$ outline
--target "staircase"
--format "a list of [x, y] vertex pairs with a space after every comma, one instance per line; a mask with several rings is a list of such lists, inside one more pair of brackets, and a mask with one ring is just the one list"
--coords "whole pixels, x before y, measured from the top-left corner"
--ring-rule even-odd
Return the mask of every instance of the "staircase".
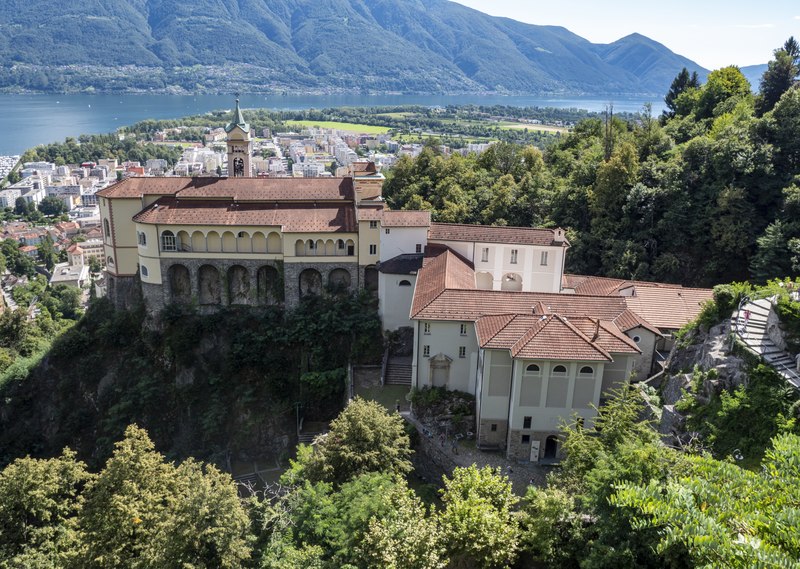
[[386, 369], [384, 385], [393, 385], [411, 387], [412, 371], [412, 359], [409, 355], [402, 357], [389, 357]]
[[772, 306], [772, 299], [759, 299], [748, 301], [742, 304], [733, 322], [736, 333], [746, 346], [761, 357], [766, 363], [772, 367], [794, 387], [800, 390], [800, 375], [797, 371], [795, 359], [772, 342], [767, 333], [767, 322]]

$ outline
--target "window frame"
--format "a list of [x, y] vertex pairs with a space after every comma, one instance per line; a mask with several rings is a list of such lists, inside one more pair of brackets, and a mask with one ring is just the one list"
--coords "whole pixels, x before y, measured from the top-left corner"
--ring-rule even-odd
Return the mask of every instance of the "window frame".
[[372, 255], [376, 255], [377, 253], [377, 245], [375, 244], [370, 244], [369, 247], [369, 254]]
[[519, 250], [517, 249], [511, 249], [510, 256], [510, 264], [518, 264], [518, 256]]
[[377, 229], [378, 227], [378, 221], [376, 220], [370, 220], [369, 223], [369, 228], [372, 229]]
[[431, 333], [431, 323], [429, 322], [423, 322], [423, 334], [426, 335], [430, 335]]
[[459, 346], [459, 358], [466, 358], [466, 346]]
[[548, 266], [548, 262], [549, 252], [547, 251], [542, 251], [540, 257], [540, 266]]
[[485, 263], [489, 261], [489, 248], [487, 247], [483, 247], [481, 253], [481, 262]]
[[460, 336], [466, 336], [467, 334], [467, 324], [465, 323], [461, 323], [460, 326], [460, 332], [459, 330]]
[[430, 357], [430, 345], [423, 345], [423, 357]]
[[178, 252], [177, 239], [175, 235], [172, 231], [168, 230], [164, 230], [161, 234], [161, 252]]

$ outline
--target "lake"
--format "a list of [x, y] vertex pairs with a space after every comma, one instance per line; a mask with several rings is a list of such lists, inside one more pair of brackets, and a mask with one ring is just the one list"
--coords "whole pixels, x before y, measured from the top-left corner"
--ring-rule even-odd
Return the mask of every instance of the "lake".
[[[0, 155], [20, 154], [26, 149], [39, 144], [60, 141], [69, 136], [76, 137], [81, 134], [106, 133], [148, 118], [159, 119], [174, 118], [232, 107], [234, 97], [230, 95], [103, 95], [81, 94], [59, 95], [19, 95], [1, 94], [0, 102]], [[544, 98], [529, 96], [453, 95], [321, 95], [315, 96], [289, 95], [283, 96], [243, 95], [240, 97], [243, 108], [263, 108], [284, 110], [346, 106], [373, 106], [413, 104], [428, 106], [444, 106], [450, 104], [468, 104], [578, 108], [601, 112], [609, 102], [613, 103], [615, 111], [640, 111], [646, 99], [577, 97], [567, 98]], [[654, 113], [660, 113], [664, 107], [661, 99], [652, 101]]]

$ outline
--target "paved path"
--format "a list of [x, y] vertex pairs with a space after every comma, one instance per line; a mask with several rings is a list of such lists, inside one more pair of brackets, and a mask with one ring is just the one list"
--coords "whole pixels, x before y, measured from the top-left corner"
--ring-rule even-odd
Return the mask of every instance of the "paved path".
[[737, 335], [751, 350], [757, 354], [768, 364], [772, 367], [794, 387], [800, 389], [800, 375], [797, 370], [797, 363], [793, 356], [780, 348], [769, 338], [767, 330], [767, 322], [772, 306], [772, 299], [757, 299], [745, 303], [738, 312], [734, 321]]

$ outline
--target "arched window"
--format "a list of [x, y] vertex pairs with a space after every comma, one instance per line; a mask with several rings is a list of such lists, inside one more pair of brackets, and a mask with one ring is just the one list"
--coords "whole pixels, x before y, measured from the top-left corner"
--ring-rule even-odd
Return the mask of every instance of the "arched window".
[[141, 275], [144, 277], [148, 277], [149, 274], [148, 271], [147, 267], [143, 265], [140, 266]]
[[108, 219], [104, 219], [103, 222], [104, 231], [104, 235], [106, 239], [109, 239], [111, 235], [110, 229], [110, 225]]
[[139, 245], [144, 247], [147, 245], [146, 238], [146, 233], [144, 232], [137, 232], [138, 239], [138, 243]]
[[237, 238], [241, 239], [250, 236], [244, 231], [239, 231], [237, 235]]
[[566, 367], [562, 365], [558, 365], [553, 368], [553, 373], [556, 374], [566, 374], [567, 372]]
[[338, 239], [337, 242], [337, 248], [340, 250], [344, 250], [345, 248], [345, 244], [344, 240], [340, 239]]
[[404, 287], [409, 286], [411, 286], [411, 283], [407, 280], [401, 280], [398, 284], [398, 286]]
[[580, 370], [580, 374], [593, 374], [594, 371], [592, 367], [590, 366], [583, 366]]
[[109, 256], [107, 260], [107, 264], [112, 267], [116, 266], [115, 265], [114, 258]]
[[540, 367], [536, 364], [531, 364], [526, 367], [526, 372], [535, 373], [539, 374], [541, 370]]
[[162, 251], [177, 251], [176, 240], [174, 235], [171, 231], [167, 230], [162, 232], [161, 237], [161, 243]]

